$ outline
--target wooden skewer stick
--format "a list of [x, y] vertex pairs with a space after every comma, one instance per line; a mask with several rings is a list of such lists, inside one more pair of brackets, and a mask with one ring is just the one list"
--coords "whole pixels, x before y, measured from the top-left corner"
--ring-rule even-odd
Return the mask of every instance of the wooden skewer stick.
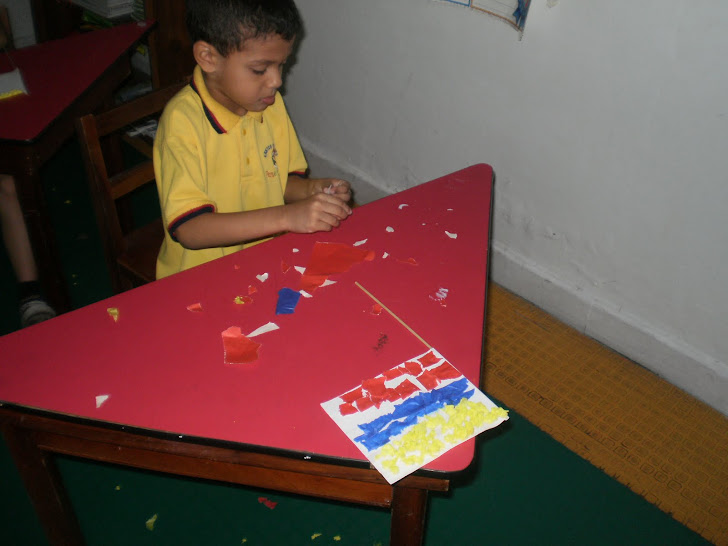
[[393, 312], [372, 294], [359, 283], [355, 281], [356, 286], [358, 287], [374, 301], [379, 305], [385, 310], [396, 320], [428, 348], [432, 350], [432, 346], [428, 343], [420, 336], [409, 326], [403, 321]]

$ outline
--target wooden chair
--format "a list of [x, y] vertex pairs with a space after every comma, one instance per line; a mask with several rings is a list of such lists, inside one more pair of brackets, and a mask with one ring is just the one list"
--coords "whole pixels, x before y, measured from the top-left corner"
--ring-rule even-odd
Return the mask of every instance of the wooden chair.
[[149, 93], [98, 114], [88, 114], [76, 120], [76, 129], [80, 143], [96, 217], [114, 293], [118, 293], [155, 280], [156, 257], [164, 237], [164, 228], [159, 218], [143, 226], [132, 227], [128, 212], [130, 194], [148, 184], [154, 184], [155, 179], [151, 154], [151, 143], [136, 138], [132, 139], [138, 149], [145, 152], [146, 159], [130, 167], [123, 166], [120, 144], [130, 126], [152, 117], [158, 117], [169, 99], [186, 84], [182, 82]]

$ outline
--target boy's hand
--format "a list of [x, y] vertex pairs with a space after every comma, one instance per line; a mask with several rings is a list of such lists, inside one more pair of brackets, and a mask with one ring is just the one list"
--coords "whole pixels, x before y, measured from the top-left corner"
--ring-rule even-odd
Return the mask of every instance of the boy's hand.
[[345, 203], [350, 201], [352, 196], [350, 182], [340, 179], [326, 178], [311, 180], [313, 193], [317, 193], [321, 192], [336, 197]]
[[313, 195], [307, 199], [286, 205], [288, 230], [297, 233], [313, 233], [319, 231], [330, 231], [334, 228], [339, 226], [340, 222], [351, 214], [351, 209], [342, 198], [339, 193], [335, 194], [326, 193], [322, 191]]

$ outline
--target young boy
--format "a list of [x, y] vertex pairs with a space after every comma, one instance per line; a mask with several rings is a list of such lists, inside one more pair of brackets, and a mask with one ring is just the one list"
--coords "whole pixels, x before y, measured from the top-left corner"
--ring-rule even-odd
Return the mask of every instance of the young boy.
[[282, 84], [282, 71], [302, 27], [300, 16], [292, 0], [187, 0], [187, 24], [197, 65], [191, 82], [170, 101], [161, 118], [154, 146], [154, 163], [166, 235], [157, 260], [157, 278], [161, 278], [231, 253], [276, 234], [288, 231], [306, 233], [332, 230], [351, 214], [349, 182], [336, 179], [303, 179], [307, 164], [278, 89]]

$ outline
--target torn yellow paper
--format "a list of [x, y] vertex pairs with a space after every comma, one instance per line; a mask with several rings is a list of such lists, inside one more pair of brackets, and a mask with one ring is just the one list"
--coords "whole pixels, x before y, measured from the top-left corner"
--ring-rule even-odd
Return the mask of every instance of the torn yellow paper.
[[152, 532], [154, 529], [155, 524], [158, 518], [158, 514], [154, 514], [152, 517], [147, 520], [145, 524], [147, 529]]
[[406, 433], [381, 448], [375, 459], [386, 469], [394, 474], [399, 473], [399, 464], [412, 465], [419, 465], [447, 450], [448, 444], [454, 445], [472, 437], [477, 429], [486, 423], [490, 423], [502, 418], [507, 418], [507, 410], [499, 407], [490, 408], [463, 398], [457, 406], [445, 405], [439, 412], [424, 417]]
[[315, 533], [311, 535], [311, 540], [314, 540], [322, 536], [322, 533]]
[[115, 322], [118, 322], [119, 316], [119, 312], [118, 308], [112, 307], [108, 308], [107, 307], [107, 312]]

